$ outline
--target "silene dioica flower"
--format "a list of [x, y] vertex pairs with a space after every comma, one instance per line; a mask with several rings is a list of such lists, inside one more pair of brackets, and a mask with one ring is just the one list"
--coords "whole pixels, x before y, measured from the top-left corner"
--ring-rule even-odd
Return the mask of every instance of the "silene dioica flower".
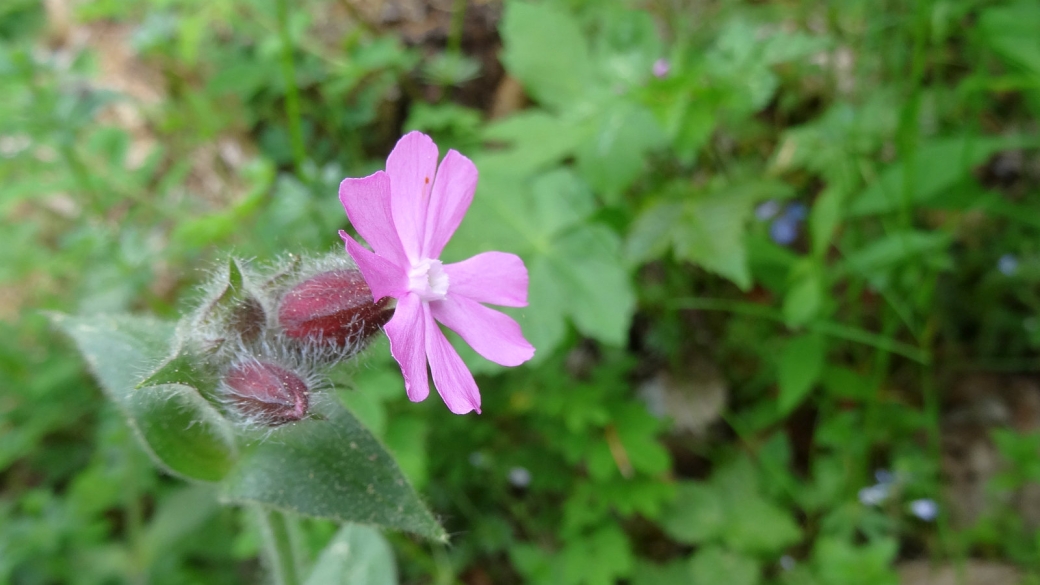
[[407, 396], [413, 401], [423, 401], [429, 394], [428, 366], [438, 392], [452, 413], [480, 412], [480, 396], [474, 378], [437, 324], [443, 324], [463, 338], [480, 355], [503, 366], [516, 366], [532, 358], [535, 349], [524, 337], [516, 320], [481, 303], [517, 307], [527, 305], [528, 274], [521, 258], [511, 253], [485, 252], [458, 263], [444, 264], [437, 258], [461, 222], [473, 198], [478, 178], [477, 168], [468, 158], [451, 149], [438, 166], [439, 150], [430, 137], [415, 131], [401, 138], [387, 159], [386, 169], [360, 179], [346, 178], [340, 186], [340, 199], [351, 222], [373, 251], [364, 248], [346, 233], [340, 231], [349, 252], [368, 284], [375, 302], [389, 296], [397, 301], [393, 316], [385, 326], [392, 354], [402, 368]]

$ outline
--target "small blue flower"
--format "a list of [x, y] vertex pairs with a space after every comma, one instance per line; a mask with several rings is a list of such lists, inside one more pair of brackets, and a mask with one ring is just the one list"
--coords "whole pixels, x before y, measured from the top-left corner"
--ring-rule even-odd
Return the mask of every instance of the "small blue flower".
[[1011, 276], [1017, 272], [1019, 263], [1017, 258], [1013, 255], [1009, 254], [1003, 254], [998, 261], [998, 270], [1006, 276]]
[[798, 202], [793, 202], [785, 209], [785, 216], [789, 217], [796, 220], [801, 221], [806, 220], [808, 213], [808, 208], [804, 203]]
[[783, 246], [788, 246], [795, 242], [798, 237], [799, 231], [799, 221], [786, 215], [782, 215], [773, 221], [770, 226], [769, 233], [772, 240], [776, 243]]
[[911, 513], [918, 518], [926, 522], [931, 522], [938, 516], [939, 510], [938, 504], [934, 500], [925, 498], [912, 501], [909, 505]]
[[796, 565], [795, 559], [789, 555], [784, 555], [780, 558], [779, 563], [782, 569], [786, 571], [790, 571], [794, 569]]

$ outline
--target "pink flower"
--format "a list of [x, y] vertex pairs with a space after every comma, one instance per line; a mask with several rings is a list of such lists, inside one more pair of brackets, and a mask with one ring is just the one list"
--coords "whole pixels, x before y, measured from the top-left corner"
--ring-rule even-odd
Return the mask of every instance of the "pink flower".
[[439, 151], [429, 136], [413, 131], [401, 138], [388, 158], [385, 170], [360, 179], [345, 178], [340, 187], [340, 199], [353, 226], [374, 250], [370, 251], [341, 231], [346, 247], [371, 289], [375, 301], [385, 297], [398, 299], [394, 314], [385, 326], [392, 354], [402, 368], [407, 396], [413, 401], [422, 401], [429, 395], [428, 364], [437, 390], [452, 413], [480, 412], [480, 396], [474, 378], [436, 323], [441, 323], [458, 334], [483, 357], [504, 366], [516, 366], [532, 358], [534, 351], [514, 319], [481, 303], [516, 307], [527, 306], [528, 274], [519, 256], [501, 252], [485, 252], [454, 264], [444, 264], [437, 258], [465, 215], [472, 200], [479, 175], [473, 162], [451, 149], [437, 167]]

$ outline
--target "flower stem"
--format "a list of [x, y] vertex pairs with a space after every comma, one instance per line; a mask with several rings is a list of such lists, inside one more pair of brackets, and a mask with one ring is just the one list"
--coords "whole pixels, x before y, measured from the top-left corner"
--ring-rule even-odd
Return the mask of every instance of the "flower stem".
[[302, 179], [303, 175], [303, 166], [306, 156], [303, 139], [301, 114], [293, 53], [294, 47], [289, 27], [288, 6], [288, 0], [277, 0], [277, 15], [279, 34], [282, 47], [281, 66], [286, 88], [285, 109], [288, 123], [292, 156], [297, 173]]
[[257, 514], [265, 547], [268, 567], [272, 576], [272, 581], [277, 585], [298, 585], [301, 581], [299, 577], [299, 568], [293, 543], [289, 518], [282, 512], [275, 510], [257, 507]]

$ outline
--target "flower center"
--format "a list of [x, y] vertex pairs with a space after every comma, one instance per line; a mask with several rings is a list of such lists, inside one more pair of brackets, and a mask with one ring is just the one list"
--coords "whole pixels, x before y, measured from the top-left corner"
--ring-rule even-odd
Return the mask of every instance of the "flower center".
[[444, 271], [442, 262], [436, 259], [423, 259], [409, 270], [409, 290], [417, 294], [424, 301], [438, 301], [446, 298], [449, 286], [448, 274]]

